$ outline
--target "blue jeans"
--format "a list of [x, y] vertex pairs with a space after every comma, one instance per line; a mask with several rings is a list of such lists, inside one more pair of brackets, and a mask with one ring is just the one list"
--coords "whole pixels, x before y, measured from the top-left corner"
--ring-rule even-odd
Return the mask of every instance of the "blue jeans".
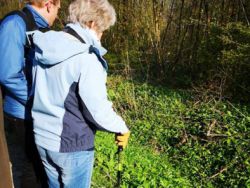
[[48, 178], [48, 182], [49, 188], [89, 188], [91, 183], [91, 179], [93, 167], [94, 159], [94, 151], [83, 151], [77, 152], [63, 153], [55, 152], [47, 150], [39, 146], [37, 146], [40, 155]]

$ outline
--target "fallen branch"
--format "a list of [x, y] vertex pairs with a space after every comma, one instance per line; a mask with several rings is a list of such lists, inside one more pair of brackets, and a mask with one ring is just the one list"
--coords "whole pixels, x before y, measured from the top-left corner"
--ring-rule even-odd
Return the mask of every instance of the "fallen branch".
[[207, 137], [228, 137], [228, 135], [224, 134], [211, 134], [207, 135]]
[[188, 136], [185, 130], [183, 132], [183, 136], [181, 141], [177, 144], [177, 147], [179, 147], [184, 144], [188, 141]]
[[207, 136], [209, 137], [211, 134], [211, 132], [213, 128], [217, 122], [218, 121], [214, 119], [212, 123], [210, 125], [206, 135]]
[[215, 174], [208, 178], [211, 179], [212, 179], [216, 177], [221, 174], [229, 168], [225, 167], [223, 168], [222, 168], [219, 172]]

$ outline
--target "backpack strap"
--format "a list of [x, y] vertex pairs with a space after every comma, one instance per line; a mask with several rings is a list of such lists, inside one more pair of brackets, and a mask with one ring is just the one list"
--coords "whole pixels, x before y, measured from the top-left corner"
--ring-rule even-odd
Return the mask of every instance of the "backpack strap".
[[[99, 50], [92, 45], [90, 45], [89, 50], [90, 55], [92, 53], [93, 53], [97, 56], [98, 60], [99, 60], [106, 71], [108, 70], [108, 66], [106, 61], [100, 54]], [[83, 39], [76, 31], [71, 28], [72, 27], [66, 26], [68, 27], [65, 27], [63, 31], [75, 37], [76, 38], [81, 42], [85, 44], [87, 43], [83, 40]]]
[[73, 36], [79, 40], [81, 42], [85, 44], [86, 44], [86, 43], [78, 33], [70, 27], [66, 26], [68, 27], [65, 27], [63, 31]]
[[[0, 20], [0, 24], [1, 24], [3, 20], [12, 15], [17, 15], [20, 17], [21, 17], [25, 24], [26, 28], [26, 32], [37, 30], [39, 30], [42, 32], [50, 31], [49, 30], [49, 28], [38, 28], [38, 25], [37, 27], [36, 22], [32, 13], [27, 7], [25, 7], [21, 10], [15, 10], [10, 12], [3, 17], [4, 18]], [[26, 59], [26, 67], [33, 65], [29, 62], [31, 62], [29, 59], [29, 54], [31, 49], [34, 48], [33, 39], [33, 35], [32, 33], [26, 35], [26, 39], [24, 47], [24, 56]], [[32, 77], [29, 75], [31, 75], [30, 70], [29, 72], [27, 67], [25, 71], [25, 72], [27, 80], [30, 83], [27, 85], [31, 85]]]
[[[8, 17], [13, 15], [17, 15], [22, 18], [22, 19], [25, 23], [26, 29], [26, 31], [32, 31], [37, 29], [36, 23], [32, 13], [29, 11], [27, 7], [25, 7], [21, 10], [15, 10], [10, 12], [6, 15], [4, 17], [1, 21], [1, 22]], [[28, 53], [29, 49], [31, 46], [30, 42], [28, 41], [30, 41], [30, 37], [28, 36], [29, 39], [26, 38], [26, 40], [24, 48], [25, 52], [24, 51], [25, 57], [26, 57]]]
[[26, 31], [32, 31], [38, 29], [38, 28], [35, 21], [34, 17], [30, 10], [26, 7], [25, 6], [22, 10], [22, 11], [25, 15], [24, 22], [25, 20], [26, 26]]
[[15, 10], [10, 12], [1, 19], [1, 22], [8, 17], [12, 15], [17, 15], [22, 18], [25, 23], [26, 27], [26, 31], [32, 31], [36, 29], [37, 29], [36, 23], [34, 19], [33, 14], [29, 11], [27, 7], [26, 7], [21, 10]]
[[[36, 22], [32, 13], [27, 7], [24, 7], [21, 12], [24, 13], [25, 17], [23, 18], [25, 22], [26, 26], [26, 32], [29, 31], [33, 31], [38, 30], [42, 32], [46, 32], [50, 30], [50, 28], [39, 28], [36, 24]], [[26, 42], [25, 47], [25, 55], [27, 58], [27, 55], [30, 49], [33, 48], [34, 48], [33, 38], [33, 34], [27, 34]]]
[[19, 10], [16, 10], [12, 11], [7, 14], [1, 19], [1, 24], [3, 21], [4, 20], [8, 17], [13, 15], [17, 15], [23, 19], [26, 25], [26, 18], [27, 20], [25, 13]]

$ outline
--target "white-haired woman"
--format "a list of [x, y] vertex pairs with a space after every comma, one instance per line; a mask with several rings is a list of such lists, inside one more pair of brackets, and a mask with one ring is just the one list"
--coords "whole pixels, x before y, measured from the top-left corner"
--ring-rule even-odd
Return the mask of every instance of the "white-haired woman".
[[69, 15], [68, 19], [69, 23], [62, 32], [49, 31], [45, 33], [35, 32], [33, 40], [36, 47], [35, 58], [33, 68], [33, 78], [34, 100], [32, 111], [32, 115], [34, 122], [34, 127], [35, 141], [48, 177], [48, 181], [49, 187], [55, 187], [86, 188], [90, 186], [94, 157], [94, 138], [96, 130], [101, 130], [116, 133], [116, 142], [120, 147], [126, 147], [129, 135], [129, 131], [125, 123], [120, 116], [115, 113], [112, 107], [112, 103], [108, 101], [106, 88], [107, 64], [103, 57], [106, 51], [101, 45], [100, 40], [103, 32], [115, 23], [116, 17], [115, 10], [107, 0], [77, 0], [69, 5]]

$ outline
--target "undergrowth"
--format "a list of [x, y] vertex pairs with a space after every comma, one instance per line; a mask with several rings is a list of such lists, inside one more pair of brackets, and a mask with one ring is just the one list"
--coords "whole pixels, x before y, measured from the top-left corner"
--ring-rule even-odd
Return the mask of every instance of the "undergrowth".
[[[123, 187], [250, 187], [250, 148], [249, 129], [250, 119], [248, 106], [233, 104], [228, 101], [220, 101], [212, 98], [204, 100], [199, 99], [191, 92], [176, 90], [170, 90], [165, 88], [152, 86], [145, 83], [136, 83], [122, 78], [118, 76], [111, 76], [108, 83], [109, 93], [109, 97], [114, 103], [116, 109], [126, 121], [131, 130], [132, 134], [129, 145], [124, 154]], [[96, 158], [93, 181], [93, 187], [114, 187], [116, 180], [117, 164], [116, 147], [114, 143], [114, 136], [109, 134], [101, 132], [97, 134], [96, 149]]]

